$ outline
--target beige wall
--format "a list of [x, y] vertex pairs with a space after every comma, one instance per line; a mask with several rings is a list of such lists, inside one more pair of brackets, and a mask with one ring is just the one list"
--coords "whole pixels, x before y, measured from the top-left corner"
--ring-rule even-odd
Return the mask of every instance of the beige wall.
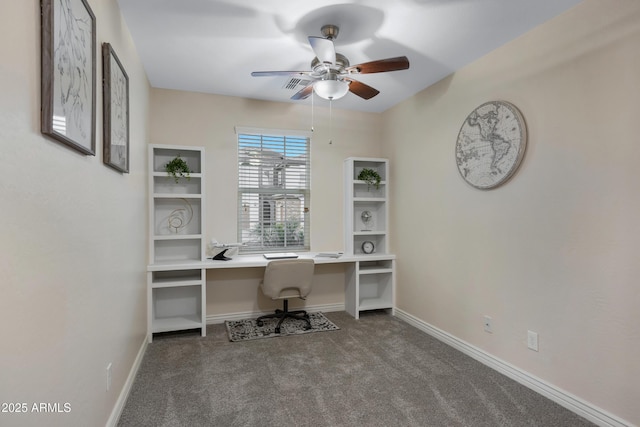
[[[104, 425], [109, 417], [136, 357], [143, 344], [146, 331], [145, 269], [146, 259], [146, 146], [148, 96], [149, 88], [145, 74], [114, 0], [92, 0], [90, 4], [97, 18], [98, 55], [103, 41], [111, 43], [129, 75], [131, 98], [131, 173], [123, 175], [102, 164], [101, 60], [98, 56], [97, 152], [95, 156], [86, 156], [40, 135], [40, 2], [36, 0], [3, 1], [0, 16], [0, 32], [3, 40], [0, 59], [0, 156], [3, 166], [3, 177], [0, 181], [0, 223], [3, 227], [0, 243], [0, 339], [2, 346], [0, 353], [0, 402], [25, 402], [30, 406], [34, 403], [70, 403], [71, 412], [67, 414], [0, 414], [0, 425]], [[112, 388], [106, 393], [106, 365], [113, 363]]]
[[[287, 103], [277, 103], [214, 95], [159, 89], [151, 89], [150, 142], [156, 144], [172, 144], [204, 146], [206, 151], [207, 198], [205, 235], [208, 240], [215, 238], [221, 242], [237, 242], [236, 228], [237, 200], [237, 142], [234, 126], [311, 130], [312, 112], [309, 106]], [[333, 109], [331, 126], [327, 102], [317, 101], [313, 115], [314, 129], [311, 145], [311, 251], [334, 251], [343, 249], [343, 187], [342, 176], [343, 160], [350, 156], [379, 156], [381, 152], [381, 128], [380, 115]], [[208, 271], [207, 314], [211, 316], [269, 310], [274, 305], [259, 294], [257, 283], [261, 276], [261, 269], [227, 272]], [[306, 301], [306, 305], [340, 304], [344, 303], [344, 272], [341, 267], [319, 266], [313, 292]]]
[[[638, 119], [640, 115], [640, 2], [628, 0], [587, 0], [575, 8], [501, 48], [385, 113], [384, 139], [392, 142], [383, 149], [392, 166], [392, 246], [398, 257], [397, 304], [400, 309], [547, 382], [632, 423], [640, 425], [640, 286], [639, 223], [640, 199]], [[520, 108], [528, 125], [529, 143], [522, 165], [510, 182], [492, 191], [476, 191], [459, 177], [453, 154], [457, 135], [464, 118], [480, 104], [493, 99], [508, 100]], [[539, 333], [539, 353], [527, 349], [527, 329]], [[493, 317], [493, 334], [483, 332], [483, 314]]]

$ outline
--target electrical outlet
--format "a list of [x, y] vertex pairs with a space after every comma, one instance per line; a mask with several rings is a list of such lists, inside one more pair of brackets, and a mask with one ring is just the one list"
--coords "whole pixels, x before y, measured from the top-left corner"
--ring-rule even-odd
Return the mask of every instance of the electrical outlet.
[[112, 363], [109, 363], [106, 368], [106, 391], [109, 391], [111, 387], [112, 373]]
[[489, 316], [485, 315], [483, 319], [484, 319], [484, 331], [488, 333], [492, 333], [493, 332], [492, 323], [492, 318]]
[[528, 333], [527, 338], [527, 342], [528, 348], [534, 351], [539, 351], [538, 344], [538, 334], [535, 332], [529, 330]]

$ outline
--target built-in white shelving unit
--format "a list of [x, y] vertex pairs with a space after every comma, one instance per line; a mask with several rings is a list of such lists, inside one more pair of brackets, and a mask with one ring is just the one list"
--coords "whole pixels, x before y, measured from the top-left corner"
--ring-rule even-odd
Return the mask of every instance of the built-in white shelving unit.
[[[203, 224], [204, 214], [204, 147], [157, 145], [149, 145], [149, 226], [149, 263], [155, 265], [192, 261], [199, 262], [204, 259], [205, 247]], [[148, 271], [148, 334], [150, 343], [154, 333], [200, 328], [203, 337], [206, 333], [205, 313], [206, 295], [206, 278], [204, 269], [197, 268], [190, 270]], [[165, 165], [178, 156], [185, 160], [191, 171], [189, 178], [179, 177], [177, 181], [165, 171]]]
[[[345, 250], [347, 254], [366, 257], [371, 259], [356, 262], [348, 271], [345, 305], [346, 311], [358, 319], [360, 311], [379, 309], [395, 309], [395, 257], [388, 253], [388, 195], [389, 183], [388, 160], [377, 158], [361, 158], [353, 157], [345, 160], [344, 166], [345, 196]], [[364, 168], [375, 170], [380, 175], [381, 181], [377, 187], [357, 178]], [[365, 248], [373, 246], [373, 251], [368, 254]]]

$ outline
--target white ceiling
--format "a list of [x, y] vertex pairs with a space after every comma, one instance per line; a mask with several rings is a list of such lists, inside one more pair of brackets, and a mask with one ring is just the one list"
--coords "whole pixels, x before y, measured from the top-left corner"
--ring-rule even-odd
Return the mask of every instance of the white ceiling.
[[[341, 27], [335, 44], [337, 52], [346, 55], [352, 65], [397, 56], [408, 56], [411, 69], [384, 73], [359, 75], [354, 78], [379, 90], [380, 94], [369, 100], [364, 100], [351, 93], [334, 102], [333, 108], [375, 112], [381, 112], [404, 100], [489, 52], [577, 4], [580, 0], [350, 0], [343, 1], [242, 0], [118, 0], [152, 87], [226, 95], [265, 100], [311, 104], [311, 99], [292, 101], [288, 99], [298, 90], [284, 89], [288, 77], [251, 77], [251, 71], [310, 71], [310, 63], [314, 56], [306, 36], [321, 36], [320, 29], [326, 23]], [[316, 97], [314, 101], [317, 105], [329, 102]]]

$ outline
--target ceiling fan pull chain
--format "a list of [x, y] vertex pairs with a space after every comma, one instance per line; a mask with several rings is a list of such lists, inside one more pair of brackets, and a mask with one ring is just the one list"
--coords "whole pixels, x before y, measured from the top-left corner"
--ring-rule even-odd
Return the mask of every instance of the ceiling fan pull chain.
[[329, 135], [330, 139], [329, 140], [329, 144], [332, 145], [332, 99], [330, 99], [330, 130]]
[[311, 98], [311, 102], [312, 106], [311, 111], [311, 132], [314, 132], [314, 91], [312, 88]]

